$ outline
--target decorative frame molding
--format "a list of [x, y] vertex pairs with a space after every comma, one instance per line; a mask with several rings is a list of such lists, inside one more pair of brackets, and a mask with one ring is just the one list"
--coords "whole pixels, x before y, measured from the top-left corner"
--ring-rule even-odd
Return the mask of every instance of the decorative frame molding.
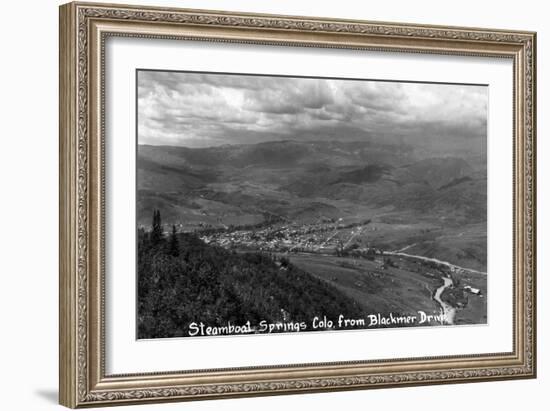
[[[314, 18], [83, 3], [70, 3], [60, 7], [60, 403], [70, 408], [133, 403], [338, 390], [481, 381], [520, 378], [534, 378], [536, 374], [536, 143], [536, 69], [536, 33], [525, 32], [323, 19]], [[104, 150], [103, 146], [104, 42], [108, 36], [183, 39], [275, 45], [385, 50], [413, 53], [489, 56], [513, 59], [514, 65], [514, 311], [514, 350], [510, 353], [492, 353], [484, 355], [300, 365], [274, 367], [114, 376], [106, 376], [104, 369], [104, 215]]]

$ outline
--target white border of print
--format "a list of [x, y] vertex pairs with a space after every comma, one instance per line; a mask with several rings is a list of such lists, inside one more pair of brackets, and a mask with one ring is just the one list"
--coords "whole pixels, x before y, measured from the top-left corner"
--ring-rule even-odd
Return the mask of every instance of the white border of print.
[[[512, 223], [513, 219], [512, 176], [513, 159], [512, 88], [513, 69], [511, 60], [503, 59], [357, 51], [353, 50], [243, 45], [223, 43], [122, 38], [114, 37], [106, 40], [106, 281], [105, 318], [106, 334], [105, 347], [107, 375], [115, 374], [254, 366], [315, 363], [475, 354], [512, 351], [513, 259]], [[135, 339], [135, 73], [136, 68], [335, 77], [489, 84], [488, 129], [488, 324], [483, 326], [437, 327], [264, 335], [148, 340]]]

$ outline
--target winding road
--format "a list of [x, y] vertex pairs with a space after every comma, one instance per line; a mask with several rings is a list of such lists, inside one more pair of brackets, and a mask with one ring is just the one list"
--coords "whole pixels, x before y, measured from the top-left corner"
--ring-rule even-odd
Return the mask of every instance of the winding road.
[[384, 251], [384, 255], [390, 255], [417, 259], [442, 265], [447, 267], [453, 272], [458, 272], [462, 271], [475, 273], [485, 275], [488, 273], [463, 267], [444, 261], [434, 258], [410, 254], [399, 251]]

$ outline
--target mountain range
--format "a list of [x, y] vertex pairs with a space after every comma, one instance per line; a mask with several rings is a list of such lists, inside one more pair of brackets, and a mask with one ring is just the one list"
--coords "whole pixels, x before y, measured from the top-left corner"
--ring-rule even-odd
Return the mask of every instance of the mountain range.
[[456, 225], [486, 222], [487, 182], [483, 158], [477, 153], [464, 158], [454, 156], [434, 157], [432, 153], [402, 144], [385, 144], [369, 141], [311, 141], [303, 142], [288, 140], [244, 145], [229, 145], [205, 148], [139, 145], [137, 161], [138, 174], [137, 213], [138, 225], [149, 225], [153, 208], [161, 209], [165, 222], [191, 227], [198, 225], [235, 225], [259, 223], [274, 215], [290, 221], [305, 222], [322, 218], [350, 218], [374, 213], [414, 215], [419, 218], [446, 220], [446, 224]]

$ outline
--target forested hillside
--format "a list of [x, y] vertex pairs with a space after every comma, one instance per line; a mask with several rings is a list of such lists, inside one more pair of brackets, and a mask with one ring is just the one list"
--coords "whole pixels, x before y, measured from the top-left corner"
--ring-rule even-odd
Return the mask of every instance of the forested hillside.
[[228, 321], [234, 324], [243, 324], [247, 321], [256, 324], [263, 320], [270, 322], [284, 321], [309, 322], [316, 316], [336, 317], [341, 313], [348, 315], [361, 315], [361, 310], [357, 304], [335, 288], [284, 260], [276, 260], [267, 254], [257, 253], [236, 253], [217, 246], [207, 245], [193, 234], [173, 232], [170, 236], [163, 235], [160, 223], [160, 214], [156, 211], [152, 231], [138, 230], [138, 338], [155, 338], [187, 336], [190, 322], [202, 322], [210, 326], [225, 326]]

